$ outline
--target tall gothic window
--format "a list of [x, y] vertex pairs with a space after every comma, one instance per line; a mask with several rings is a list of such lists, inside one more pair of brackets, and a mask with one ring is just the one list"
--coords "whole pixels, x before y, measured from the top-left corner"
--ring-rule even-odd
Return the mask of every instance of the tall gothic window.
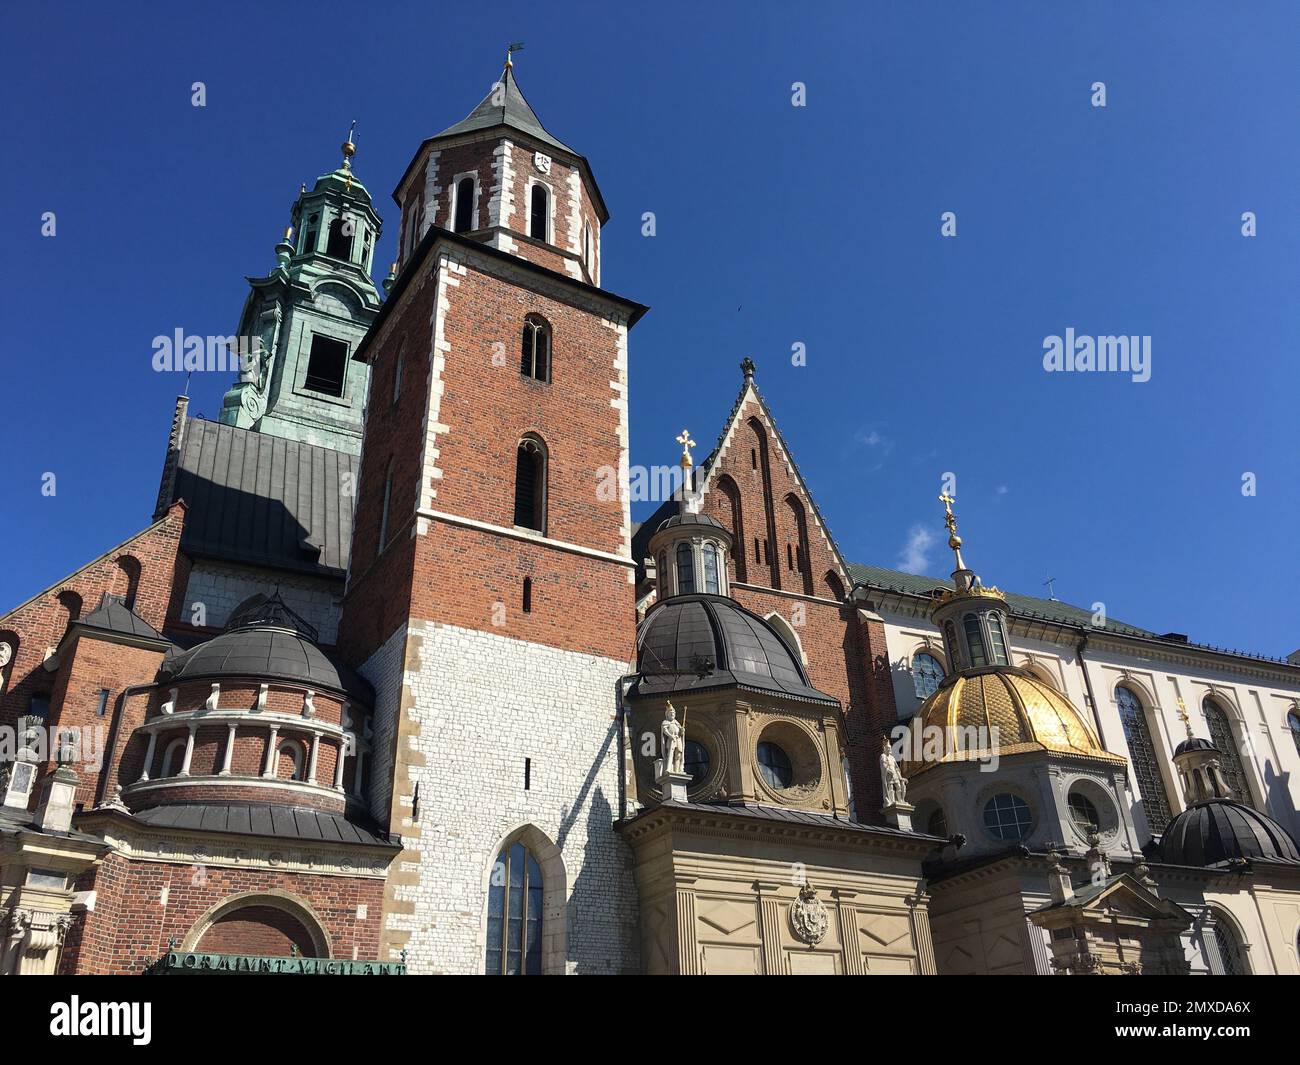
[[688, 594], [696, 592], [693, 553], [692, 546], [684, 541], [677, 546], [677, 594]]
[[918, 652], [912, 656], [912, 668], [915, 692], [918, 698], [925, 699], [935, 692], [945, 677], [945, 671], [936, 658], [927, 652]]
[[1216, 701], [1208, 697], [1204, 700], [1202, 708], [1210, 738], [1220, 754], [1220, 764], [1225, 780], [1232, 792], [1232, 798], [1248, 806], [1254, 805], [1246, 779], [1246, 775], [1235, 738], [1226, 714]]
[[517, 446], [514, 510], [514, 525], [541, 532], [545, 531], [547, 462], [544, 445], [538, 437], [528, 435]]
[[533, 855], [522, 843], [516, 842], [502, 849], [492, 869], [488, 897], [487, 945], [485, 971], [489, 975], [540, 975], [542, 971], [543, 880], [540, 867]]
[[529, 236], [542, 241], [548, 241], [549, 192], [545, 185], [533, 184], [530, 195], [530, 221]]
[[1171, 818], [1170, 805], [1159, 768], [1144, 709], [1138, 697], [1127, 687], [1121, 686], [1115, 689], [1115, 698], [1128, 749], [1130, 759], [1148, 823], [1153, 833], [1161, 833]]
[[525, 319], [522, 332], [521, 375], [546, 383], [550, 380], [551, 358], [551, 330], [545, 319], [538, 315], [532, 314]]
[[1213, 932], [1220, 963], [1217, 973], [1211, 965], [1212, 975], [1248, 975], [1249, 971], [1244, 961], [1240, 944], [1235, 931], [1225, 917], [1216, 913]]
[[974, 613], [964, 615], [963, 622], [971, 665], [976, 667], [985, 666], [987, 662], [984, 644], [978, 617]]
[[474, 228], [473, 222], [475, 181], [473, 177], [465, 177], [458, 182], [456, 188], [456, 200], [453, 228], [456, 233], [466, 232]]

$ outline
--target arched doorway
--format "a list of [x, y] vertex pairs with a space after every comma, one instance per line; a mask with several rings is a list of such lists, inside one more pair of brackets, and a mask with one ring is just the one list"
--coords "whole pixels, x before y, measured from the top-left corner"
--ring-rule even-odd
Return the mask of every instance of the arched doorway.
[[330, 957], [327, 935], [319, 920], [306, 903], [286, 895], [253, 893], [228, 899], [216, 906], [197, 922], [187, 937], [185, 949], [195, 953], [270, 956]]

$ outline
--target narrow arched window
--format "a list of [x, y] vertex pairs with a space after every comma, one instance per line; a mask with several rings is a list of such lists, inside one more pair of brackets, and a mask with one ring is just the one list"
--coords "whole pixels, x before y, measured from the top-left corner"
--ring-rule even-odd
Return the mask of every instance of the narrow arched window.
[[979, 619], [974, 613], [964, 615], [963, 622], [971, 665], [977, 667], [988, 665]]
[[719, 578], [719, 572], [718, 551], [715, 545], [710, 542], [704, 544], [702, 552], [703, 564], [704, 592], [718, 595], [720, 591]]
[[549, 190], [541, 183], [532, 185], [530, 196], [530, 221], [529, 236], [535, 239], [543, 241], [548, 241], [549, 203]]
[[388, 541], [393, 474], [393, 460], [390, 459], [387, 470], [383, 493], [378, 542], [378, 551], [382, 552]]
[[546, 490], [547, 465], [545, 449], [540, 439], [530, 435], [521, 440], [517, 448], [514, 511], [514, 525], [542, 532], [545, 531]]
[[307, 225], [304, 229], [302, 242], [300, 250], [301, 254], [312, 254], [316, 249], [319, 231], [319, 224], [320, 216], [318, 212], [309, 216]]
[[400, 401], [402, 379], [404, 364], [404, 352], [403, 347], [399, 345], [394, 364], [391, 404], [395, 406]]
[[926, 652], [918, 652], [912, 656], [912, 668], [915, 693], [919, 699], [926, 699], [937, 690], [946, 675], [942, 666], [934, 656]]
[[539, 864], [529, 850], [521, 843], [516, 842], [501, 850], [491, 871], [488, 898], [487, 942], [485, 972], [489, 975], [540, 975], [542, 970], [543, 879]]
[[1287, 724], [1293, 738], [1298, 753], [1300, 753], [1300, 713], [1293, 711], [1287, 714]]
[[680, 543], [677, 548], [676, 564], [677, 568], [677, 594], [689, 594], [695, 592], [695, 580], [693, 552], [691, 544], [687, 543]]
[[1246, 805], [1254, 805], [1236, 740], [1226, 713], [1213, 698], [1205, 698], [1202, 708], [1210, 738], [1220, 754], [1220, 765], [1225, 780], [1232, 792], [1232, 798]]
[[546, 383], [550, 380], [551, 348], [551, 332], [548, 323], [540, 315], [530, 315], [525, 319], [522, 336], [521, 375]]
[[1170, 805], [1158, 764], [1144, 709], [1136, 694], [1127, 687], [1120, 686], [1115, 689], [1115, 700], [1127, 744], [1130, 760], [1147, 820], [1153, 834], [1161, 832], [1171, 818]]
[[453, 228], [456, 233], [466, 232], [474, 228], [474, 203], [475, 181], [473, 177], [464, 177], [456, 184], [456, 200]]
[[1001, 618], [995, 614], [989, 614], [988, 619], [992, 656], [994, 664], [1003, 665], [1009, 664], [1006, 640]]

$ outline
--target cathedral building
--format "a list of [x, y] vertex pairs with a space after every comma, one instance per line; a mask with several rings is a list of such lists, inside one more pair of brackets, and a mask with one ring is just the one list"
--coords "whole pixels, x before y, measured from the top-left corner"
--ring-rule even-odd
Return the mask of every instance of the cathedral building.
[[191, 416], [184, 396], [171, 413], [156, 508], [147, 525], [0, 618], [0, 973], [673, 974], [1300, 973], [1300, 663], [1220, 650], [1070, 606], [988, 588], [966, 563], [950, 498], [944, 497], [954, 572], [945, 580], [852, 563], [842, 555], [746, 358], [734, 403], [699, 465], [683, 431], [680, 488], [644, 522], [633, 523], [627, 494], [597, 491], [597, 470], [629, 470], [629, 336], [647, 308], [603, 285], [600, 232], [609, 215], [589, 160], [547, 131], [521, 92], [511, 63], [469, 116], [420, 143], [396, 187], [398, 258], [376, 289], [372, 263], [383, 222], [355, 168], [351, 133], [340, 166], [299, 191], [269, 274], [252, 278], [234, 342], [242, 361], [215, 422]]

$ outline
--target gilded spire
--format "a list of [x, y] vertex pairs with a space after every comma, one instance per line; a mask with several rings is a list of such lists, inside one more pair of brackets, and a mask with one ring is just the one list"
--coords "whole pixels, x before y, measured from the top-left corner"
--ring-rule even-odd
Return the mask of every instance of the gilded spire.
[[961, 571], [966, 569], [961, 553], [962, 541], [961, 537], [956, 534], [957, 522], [950, 505], [956, 500], [945, 491], [937, 498], [944, 504], [946, 513], [945, 520], [945, 525], [949, 532], [948, 546], [954, 551], [956, 562], [956, 570]]
[[341, 146], [343, 157], [342, 167], [348, 174], [346, 186], [349, 192], [352, 184], [351, 159], [355, 155], [356, 147], [353, 139], [357, 120], [353, 119], [348, 134]]

